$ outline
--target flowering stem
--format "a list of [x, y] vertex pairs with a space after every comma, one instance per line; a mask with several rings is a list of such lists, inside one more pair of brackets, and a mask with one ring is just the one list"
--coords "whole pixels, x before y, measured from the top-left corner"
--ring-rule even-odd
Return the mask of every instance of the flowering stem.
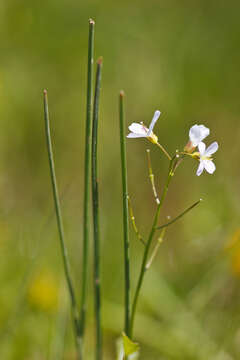
[[156, 228], [156, 230], [163, 229], [167, 227], [172, 224], [178, 220], [191, 210], [196, 206], [203, 200], [201, 199], [200, 199], [184, 211], [179, 215], [167, 223], [160, 226]]
[[166, 228], [172, 224], [183, 216], [191, 210], [196, 206], [203, 200], [201, 199], [200, 199], [191, 206], [188, 208], [175, 218], [167, 223], [163, 225], [156, 228], [156, 229], [160, 229], [162, 230], [159, 237], [149, 261], [148, 262], [146, 266], [147, 269], [149, 269], [154, 259], [157, 254], [159, 248], [165, 234]]
[[127, 172], [126, 157], [125, 130], [124, 107], [124, 102], [123, 100], [124, 96], [124, 92], [121, 90], [119, 100], [119, 112], [120, 134], [121, 160], [122, 180], [122, 190], [123, 212], [123, 230], [124, 234], [123, 238], [124, 242], [124, 255], [125, 277], [125, 332], [127, 336], [129, 336], [130, 326], [130, 274], [129, 251], [129, 234], [128, 211], [128, 205], [129, 203], [127, 183]]
[[167, 227], [163, 228], [158, 239], [156, 244], [154, 248], [151, 256], [147, 264], [146, 265], [146, 266], [147, 271], [150, 267], [157, 254], [159, 248], [163, 240], [165, 234], [166, 228]]
[[162, 151], [171, 162], [172, 159], [168, 152], [167, 151], [161, 144], [157, 142], [156, 144]]
[[83, 217], [83, 244], [82, 267], [82, 281], [81, 294], [80, 317], [80, 322], [81, 334], [82, 340], [84, 336], [85, 326], [86, 309], [87, 287], [88, 263], [88, 254], [89, 232], [89, 214], [90, 192], [90, 153], [91, 147], [90, 145], [92, 109], [92, 89], [93, 67], [94, 36], [94, 29], [95, 23], [91, 18], [89, 21], [89, 29], [88, 52], [88, 58], [87, 81], [87, 93], [86, 116], [85, 141], [85, 147], [84, 186], [84, 194]]
[[131, 219], [133, 228], [138, 238], [142, 243], [144, 246], [145, 244], [145, 243], [143, 239], [143, 238], [139, 232], [139, 231], [136, 225], [135, 218], [132, 207], [130, 198], [128, 195], [127, 199], [128, 197], [128, 203], [130, 219]]
[[70, 273], [70, 265], [69, 263], [67, 249], [66, 250], [64, 231], [62, 218], [59, 198], [56, 178], [54, 161], [52, 147], [49, 119], [47, 92], [48, 91], [44, 90], [44, 111], [45, 127], [47, 146], [48, 155], [53, 193], [57, 222], [59, 234], [61, 249], [63, 261], [64, 270], [71, 302], [74, 329], [77, 351], [78, 360], [82, 360], [82, 346], [80, 333], [79, 318], [76, 299], [72, 279]]
[[155, 185], [154, 176], [153, 172], [152, 171], [151, 159], [150, 154], [150, 149], [147, 149], [148, 165], [149, 172], [149, 176], [151, 183], [154, 196], [156, 203], [159, 204], [160, 202], [160, 200], [159, 200]]
[[92, 138], [92, 196], [93, 218], [94, 251], [94, 281], [95, 303], [96, 332], [96, 360], [102, 359], [102, 338], [101, 315], [101, 304], [100, 271], [100, 253], [99, 230], [99, 202], [98, 189], [97, 166], [97, 148], [98, 126], [99, 102], [100, 90], [101, 82], [102, 62], [102, 58], [100, 58], [97, 63], [96, 79], [94, 100], [93, 115]]
[[137, 304], [144, 277], [145, 273], [147, 269], [146, 266], [149, 252], [154, 235], [156, 230], [156, 226], [159, 218], [160, 212], [161, 209], [168, 191], [169, 184], [174, 174], [172, 171], [174, 164], [175, 156], [170, 160], [169, 170], [166, 183], [161, 197], [160, 202], [157, 207], [152, 226], [144, 252], [142, 262], [140, 273], [137, 285], [133, 302], [131, 315], [130, 332], [130, 336], [132, 339], [133, 335], [133, 329], [134, 323]]

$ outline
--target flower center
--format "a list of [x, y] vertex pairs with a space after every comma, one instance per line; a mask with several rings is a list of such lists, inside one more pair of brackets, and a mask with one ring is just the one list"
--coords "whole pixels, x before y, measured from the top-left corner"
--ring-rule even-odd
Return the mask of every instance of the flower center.
[[152, 132], [149, 137], [146, 138], [154, 144], [157, 144], [158, 142], [158, 137]]
[[210, 160], [211, 162], [212, 158], [211, 157], [205, 156], [201, 156], [201, 160]]

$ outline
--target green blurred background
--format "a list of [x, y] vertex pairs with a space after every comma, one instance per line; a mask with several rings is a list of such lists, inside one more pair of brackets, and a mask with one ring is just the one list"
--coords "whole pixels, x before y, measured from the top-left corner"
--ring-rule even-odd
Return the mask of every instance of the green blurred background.
[[[205, 173], [199, 179], [195, 174], [198, 163], [188, 160], [180, 166], [172, 183], [163, 212], [162, 223], [168, 214], [173, 217], [200, 198], [205, 199], [202, 204], [169, 229], [154, 264], [146, 277], [138, 309], [135, 337], [141, 344], [141, 359], [155, 360], [212, 359], [223, 360], [240, 359], [240, 291], [239, 160], [240, 110], [239, 93], [240, 75], [239, 18], [240, 6], [238, 1], [129, 1], [23, 0], [0, 0], [1, 41], [0, 72], [0, 247], [1, 251], [0, 272], [1, 291], [0, 302], [0, 357], [4, 360], [35, 360], [74, 359], [74, 343], [53, 206], [44, 133], [42, 90], [48, 88], [51, 120], [57, 174], [62, 204], [67, 241], [76, 289], [80, 288], [81, 272], [84, 138], [88, 20], [91, 16], [96, 22], [96, 58], [101, 55], [104, 59], [99, 136], [99, 163], [104, 344], [104, 359], [115, 359], [115, 343], [123, 328], [123, 276], [121, 191], [118, 110], [118, 91], [124, 89], [126, 96], [126, 123], [143, 121], [148, 125], [154, 111], [159, 108], [162, 113], [155, 130], [161, 142], [172, 153], [186, 144], [190, 125], [203, 123], [212, 130], [205, 142], [219, 141], [220, 148], [214, 159], [218, 170], [212, 176]], [[146, 236], [150, 228], [155, 207], [148, 176], [146, 150], [150, 145], [157, 188], [161, 191], [168, 164], [159, 149], [141, 139], [127, 141], [129, 188], [137, 223], [142, 234]], [[143, 249], [131, 229], [131, 254], [132, 286], [135, 286]], [[94, 335], [93, 300], [89, 294], [86, 359], [93, 359]], [[89, 277], [89, 289], [92, 294], [92, 273]]]

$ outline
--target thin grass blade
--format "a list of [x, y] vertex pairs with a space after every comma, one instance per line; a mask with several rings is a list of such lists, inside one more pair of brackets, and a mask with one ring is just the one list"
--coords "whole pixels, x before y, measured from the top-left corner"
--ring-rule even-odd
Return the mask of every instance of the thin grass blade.
[[96, 332], [96, 360], [102, 359], [102, 335], [101, 312], [101, 294], [100, 271], [100, 250], [99, 227], [99, 201], [98, 188], [97, 165], [97, 155], [98, 133], [99, 104], [100, 91], [101, 87], [102, 60], [101, 57], [97, 63], [96, 82], [95, 87], [95, 91], [93, 113], [92, 141], [92, 197], [93, 219], [94, 250], [94, 283], [95, 305]]
[[72, 313], [74, 326], [74, 332], [75, 336], [78, 359], [81, 360], [82, 358], [82, 349], [80, 333], [79, 320], [79, 316], [78, 312], [77, 305], [73, 284], [72, 278], [70, 272], [70, 267], [67, 250], [65, 243], [65, 238], [59, 198], [57, 183], [55, 171], [55, 167], [52, 146], [50, 127], [49, 117], [48, 104], [47, 92], [48, 91], [44, 90], [44, 111], [45, 127], [47, 147], [50, 171], [55, 209], [60, 242], [63, 261], [64, 271], [66, 279], [71, 302]]
[[130, 328], [130, 270], [129, 247], [129, 223], [128, 218], [129, 214], [128, 201], [127, 174], [126, 155], [126, 148], [125, 137], [126, 139], [125, 130], [124, 105], [124, 92], [121, 90], [119, 100], [119, 111], [120, 133], [120, 139], [121, 159], [122, 181], [123, 220], [123, 226], [124, 256], [125, 278], [125, 306], [124, 304], [125, 310], [125, 332], [127, 336], [129, 336]]

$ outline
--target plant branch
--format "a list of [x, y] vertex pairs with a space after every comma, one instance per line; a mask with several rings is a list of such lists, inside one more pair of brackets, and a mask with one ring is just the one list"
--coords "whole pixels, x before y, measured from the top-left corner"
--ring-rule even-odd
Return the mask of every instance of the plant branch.
[[147, 271], [150, 267], [157, 254], [157, 253], [162, 242], [165, 234], [166, 228], [163, 228], [158, 239], [156, 244], [154, 248], [151, 256], [147, 264], [146, 265], [146, 269]]
[[167, 223], [159, 226], [155, 228], [157, 229], [155, 230], [159, 230], [167, 227], [172, 224], [178, 220], [186, 214], [201, 202], [202, 202], [202, 199], [200, 199], [184, 211], [179, 215]]
[[172, 159], [168, 152], [167, 151], [161, 144], [157, 142], [156, 144], [166, 156], [168, 159], [169, 160], [171, 161]]
[[151, 158], [150, 153], [150, 149], [145, 150], [147, 151], [148, 163], [149, 177], [151, 182], [153, 193], [156, 203], [159, 204], [160, 202], [160, 200], [159, 200], [155, 185], [154, 176], [154, 175], [152, 171]]
[[131, 203], [130, 196], [127, 197], [128, 201], [129, 213], [132, 224], [134, 231], [136, 234], [138, 238], [142, 243], [144, 245], [146, 245], [144, 240], [143, 239], [143, 238], [140, 234], [135, 221], [135, 217], [133, 211], [133, 209]]

